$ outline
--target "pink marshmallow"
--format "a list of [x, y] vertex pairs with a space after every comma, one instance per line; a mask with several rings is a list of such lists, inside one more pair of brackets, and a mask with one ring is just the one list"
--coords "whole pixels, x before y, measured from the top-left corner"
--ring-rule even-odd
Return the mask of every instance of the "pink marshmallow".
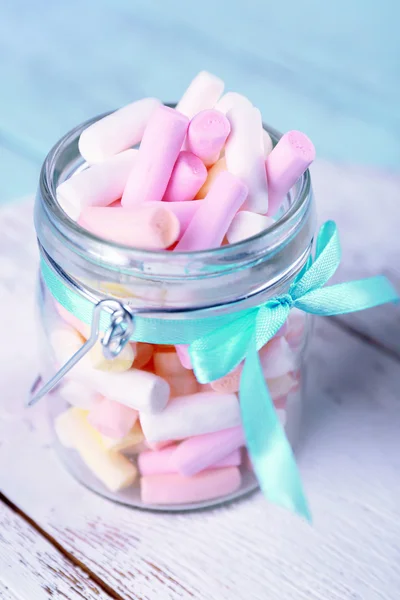
[[190, 356], [187, 345], [176, 345], [175, 348], [176, 348], [176, 352], [180, 361], [181, 365], [186, 369], [191, 370], [193, 369]]
[[130, 431], [137, 420], [139, 413], [135, 410], [117, 402], [104, 398], [101, 402], [97, 403], [90, 411], [88, 417], [88, 422], [98, 431], [102, 434], [110, 438], [119, 439], [125, 437]]
[[188, 227], [175, 248], [178, 251], [186, 251], [203, 250], [220, 246], [222, 242], [226, 232], [236, 213], [243, 204], [247, 196], [247, 187], [242, 181], [230, 173], [226, 171], [218, 175], [206, 197], [202, 200], [199, 208], [193, 217]]
[[186, 142], [188, 149], [201, 159], [206, 166], [210, 166], [218, 160], [221, 151], [230, 132], [230, 122], [223, 113], [213, 109], [209, 109], [201, 112], [194, 116], [189, 125]]
[[[140, 453], [138, 457], [138, 467], [141, 474], [145, 476], [149, 475], [169, 473], [177, 473], [177, 470], [171, 462], [171, 458], [176, 450], [175, 446], [171, 446], [157, 451], [145, 451]], [[241, 462], [241, 456], [238, 449], [228, 454], [214, 464], [209, 466], [213, 468], [221, 468], [235, 466], [239, 466]]]
[[165, 192], [172, 172], [185, 138], [189, 122], [188, 118], [174, 109], [164, 106], [160, 106], [154, 112], [144, 132], [137, 158], [127, 182], [122, 198], [122, 206], [131, 207], [137, 203], [145, 201], [161, 201]]
[[179, 202], [192, 200], [205, 182], [208, 173], [206, 168], [201, 159], [192, 152], [181, 151], [177, 159], [164, 195], [163, 200], [170, 202]]
[[241, 426], [189, 438], [179, 444], [180, 445], [172, 450], [170, 457], [170, 463], [173, 468], [185, 476], [192, 476], [205, 469], [211, 467], [241, 447], [245, 445], [245, 440], [243, 431]]
[[138, 248], [155, 249], [165, 249], [175, 242], [179, 235], [180, 227], [178, 219], [166, 205], [159, 203], [152, 202], [150, 203], [140, 204], [130, 209], [123, 208], [95, 207], [88, 207], [81, 212], [78, 222], [82, 227], [100, 237], [122, 244]]
[[241, 484], [241, 476], [238, 467], [229, 467], [227, 468], [209, 470], [189, 478], [174, 474], [149, 475], [141, 478], [141, 498], [143, 503], [148, 504], [178, 504], [199, 502], [216, 498], [230, 494], [237, 490]]
[[178, 219], [180, 224], [180, 233], [179, 235], [181, 238], [198, 209], [201, 205], [204, 200], [192, 200], [190, 201], [172, 202], [168, 203], [168, 209], [174, 213]]
[[277, 144], [266, 159], [266, 168], [268, 184], [268, 197], [269, 201], [268, 210], [268, 214], [272, 216], [277, 212], [285, 197], [296, 182], [303, 174], [313, 161], [315, 157], [315, 149], [310, 139], [304, 134], [298, 131], [290, 131], [282, 136]]

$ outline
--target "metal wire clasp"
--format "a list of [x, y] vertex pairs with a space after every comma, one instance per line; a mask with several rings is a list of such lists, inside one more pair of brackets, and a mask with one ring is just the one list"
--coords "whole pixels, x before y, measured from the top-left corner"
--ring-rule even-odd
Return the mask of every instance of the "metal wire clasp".
[[32, 406], [53, 389], [62, 379], [90, 350], [98, 340], [100, 332], [99, 328], [101, 313], [103, 310], [110, 314], [110, 323], [101, 341], [105, 358], [111, 360], [118, 356], [129, 340], [134, 330], [134, 321], [132, 313], [122, 304], [118, 300], [112, 299], [105, 299], [100, 301], [94, 306], [90, 336], [77, 352], [62, 366], [52, 378], [39, 389], [37, 389], [40, 379], [40, 375], [36, 380], [31, 389], [31, 394], [26, 405]]

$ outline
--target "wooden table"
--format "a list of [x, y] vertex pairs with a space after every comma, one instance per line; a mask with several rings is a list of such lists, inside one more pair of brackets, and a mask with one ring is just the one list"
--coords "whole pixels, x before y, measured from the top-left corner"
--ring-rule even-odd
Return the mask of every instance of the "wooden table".
[[[2, 208], [0, 250], [0, 374], [1, 388], [0, 411], [0, 598], [7, 600], [87, 599], [168, 600], [196, 598], [203, 600], [397, 600], [400, 587], [400, 367], [400, 313], [398, 307], [383, 307], [341, 319], [319, 319], [312, 344], [308, 369], [309, 389], [299, 464], [314, 516], [312, 527], [288, 513], [268, 504], [259, 493], [218, 509], [185, 514], [154, 514], [115, 505], [82, 488], [64, 471], [51, 448], [44, 402], [25, 412], [22, 403], [39, 366], [35, 347], [35, 319], [32, 306], [36, 256], [30, 201]], [[338, 278], [345, 280], [383, 271], [399, 282], [398, 202], [400, 178], [378, 172], [319, 162], [313, 170], [321, 221], [335, 217], [342, 235], [344, 258]]]

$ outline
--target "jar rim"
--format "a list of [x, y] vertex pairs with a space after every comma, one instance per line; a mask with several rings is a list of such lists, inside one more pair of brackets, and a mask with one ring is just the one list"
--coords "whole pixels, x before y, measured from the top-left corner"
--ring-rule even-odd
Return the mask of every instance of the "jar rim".
[[[38, 196], [47, 218], [47, 225], [58, 240], [75, 253], [105, 268], [121, 270], [129, 273], [132, 267], [149, 263], [159, 264], [161, 259], [165, 262], [166, 250], [147, 250], [121, 244], [99, 237], [80, 226], [64, 212], [57, 200], [56, 193], [57, 185], [62, 182], [62, 169], [60, 164], [67, 153], [72, 154], [77, 147], [79, 136], [83, 130], [98, 120], [114, 112], [110, 111], [87, 120], [65, 134], [51, 149], [45, 159], [40, 172]], [[308, 168], [291, 190], [292, 200], [289, 207], [281, 217], [267, 229], [251, 237], [236, 243], [211, 249], [186, 252], [176, 251], [168, 253], [169, 270], [173, 273], [186, 262], [195, 265], [206, 264], [212, 269], [213, 264], [218, 272], [234, 267], [247, 266], [272, 253], [293, 238], [302, 224], [303, 218], [308, 212], [311, 202], [311, 178]], [[270, 134], [275, 146], [282, 134], [273, 128], [264, 124], [264, 128]], [[40, 240], [39, 222], [36, 218], [36, 226]], [[85, 164], [82, 158], [81, 166]], [[164, 268], [162, 276], [166, 275]]]

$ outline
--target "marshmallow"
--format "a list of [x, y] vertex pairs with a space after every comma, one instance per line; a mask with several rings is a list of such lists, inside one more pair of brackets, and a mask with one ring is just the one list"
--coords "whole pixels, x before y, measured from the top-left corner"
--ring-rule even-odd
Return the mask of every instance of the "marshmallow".
[[227, 232], [226, 236], [230, 244], [234, 244], [256, 235], [265, 230], [273, 224], [276, 221], [270, 217], [243, 210], [236, 214]]
[[151, 344], [140, 342], [136, 342], [136, 355], [132, 366], [136, 369], [140, 369], [149, 363], [153, 355], [153, 345]]
[[178, 156], [165, 192], [163, 198], [164, 201], [171, 202], [177, 202], [193, 200], [197, 193], [204, 183], [207, 177], [207, 170], [201, 159], [193, 152], [182, 151]]
[[195, 476], [188, 478], [174, 474], [149, 475], [141, 478], [141, 498], [143, 503], [148, 504], [178, 504], [199, 502], [216, 498], [227, 495], [236, 491], [241, 486], [241, 476], [238, 467], [228, 467], [228, 468], [209, 470]]
[[224, 114], [216, 110], [209, 109], [200, 112], [194, 116], [189, 125], [187, 133], [187, 139], [186, 143], [189, 150], [203, 161], [206, 166], [212, 166], [218, 159], [221, 151], [230, 132], [230, 123]]
[[193, 368], [192, 365], [190, 356], [187, 345], [177, 345], [175, 346], [177, 354], [177, 355], [183, 367], [190, 370]]
[[201, 71], [192, 81], [177, 105], [176, 110], [185, 115], [190, 119], [194, 117], [200, 111], [214, 107], [223, 92], [224, 86], [224, 82], [219, 78], [205, 71]]
[[[233, 92], [229, 92], [224, 94], [215, 106], [215, 109], [221, 112], [226, 115], [232, 108], [239, 106], [244, 106], [246, 107], [253, 106], [251, 102], [244, 96], [240, 94]], [[271, 137], [267, 131], [263, 130], [262, 134], [263, 140], [263, 154], [265, 160], [273, 149], [273, 143]]]
[[82, 209], [91, 206], [109, 206], [121, 197], [139, 150], [129, 149], [108, 159], [101, 163], [92, 166], [75, 174], [58, 186], [56, 191], [57, 199], [61, 207], [68, 216], [74, 220], [78, 219]]
[[296, 387], [296, 381], [291, 374], [286, 374], [276, 378], [267, 379], [267, 383], [270, 394], [273, 401], [275, 402], [275, 399], [286, 395]]
[[161, 414], [140, 414], [140, 421], [145, 438], [151, 442], [172, 439], [176, 440], [230, 428], [240, 424], [240, 410], [238, 400], [235, 394], [218, 394], [214, 392], [202, 392], [191, 395], [178, 397], [170, 401]]
[[136, 344], [132, 343], [126, 344], [120, 353], [113, 359], [108, 359], [104, 356], [103, 347], [99, 339], [88, 353], [93, 367], [98, 370], [117, 373], [125, 371], [131, 368], [134, 361]]
[[248, 106], [252, 106], [252, 104], [248, 98], [238, 93], [234, 92], [226, 92], [220, 99], [216, 104], [214, 108], [225, 115], [233, 108], [239, 106], [243, 105]]
[[138, 416], [138, 412], [122, 404], [103, 398], [101, 402], [97, 403], [90, 411], [88, 417], [88, 422], [98, 431], [105, 436], [116, 439], [124, 438], [129, 432], [137, 420]]
[[91, 207], [83, 209], [78, 221], [81, 226], [98, 236], [120, 244], [139, 248], [152, 249], [165, 249], [177, 240], [180, 228], [178, 219], [165, 204], [151, 202], [128, 209], [124, 208]]
[[185, 375], [187, 372], [185, 368], [182, 364], [176, 352], [157, 350], [154, 354], [153, 358], [154, 362], [154, 373], [162, 377], [167, 376], [178, 376]]
[[127, 182], [121, 201], [123, 207], [131, 207], [137, 203], [145, 201], [161, 201], [165, 192], [174, 166], [185, 138], [189, 120], [179, 112], [166, 106], [159, 106], [154, 112], [145, 130], [137, 158]]
[[115, 492], [130, 486], [136, 478], [138, 469], [126, 458], [117, 452], [105, 450], [98, 433], [88, 424], [85, 412], [75, 408], [71, 408], [57, 417], [55, 421], [55, 431], [61, 443], [66, 447], [75, 449], [79, 454], [82, 460], [93, 474], [111, 491]]
[[211, 467], [246, 444], [242, 427], [234, 427], [234, 428], [189, 438], [180, 443], [177, 447], [172, 449], [170, 455], [169, 462], [172, 468], [177, 470], [182, 475], [187, 476], [191, 476], [196, 474], [203, 470]]
[[229, 226], [235, 215], [244, 202], [247, 196], [247, 187], [242, 181], [233, 175], [227, 172], [223, 172], [218, 175], [209, 192], [190, 222], [188, 227], [178, 243], [176, 247], [176, 251], [186, 251], [201, 250], [218, 247], [221, 243]]
[[226, 171], [226, 164], [225, 157], [222, 157], [209, 169], [207, 178], [205, 182], [196, 195], [196, 199], [202, 199], [206, 197], [216, 179], [220, 172]]
[[[139, 454], [138, 459], [138, 468], [141, 475], [150, 475], [168, 473], [176, 473], [178, 472], [171, 461], [176, 450], [175, 446], [171, 446], [158, 451], [145, 451]], [[237, 448], [236, 450], [226, 455], [221, 459], [210, 465], [210, 468], [222, 468], [226, 467], [239, 466], [241, 462], [241, 457], [240, 452]], [[204, 469], [199, 469], [197, 472]], [[180, 473], [184, 475], [186, 473]]]
[[[127, 371], [119, 373], [109, 373], [94, 369], [87, 354], [70, 370], [70, 377], [83, 382], [110, 400], [121, 403], [136, 410], [146, 412], [156, 412], [164, 409], [168, 401], [170, 393], [168, 382], [150, 372], [133, 368]], [[58, 363], [64, 365], [73, 353], [77, 352], [82, 344], [82, 339], [75, 330], [63, 328], [56, 328], [50, 334], [50, 340]]]
[[289, 345], [284, 337], [278, 337], [268, 342], [259, 352], [259, 356], [264, 375], [268, 379], [278, 378], [294, 370], [295, 366], [295, 362], [293, 353]]
[[61, 398], [73, 406], [85, 410], [89, 410], [102, 400], [102, 396], [88, 386], [78, 381], [67, 378], [64, 378], [59, 388], [57, 388], [57, 392]]
[[171, 210], [178, 219], [180, 224], [180, 230], [178, 239], [180, 239], [185, 232], [188, 226], [201, 204], [201, 200], [190, 200], [192, 201], [169, 202], [167, 206], [169, 210]]
[[226, 375], [219, 379], [215, 380], [211, 382], [211, 388], [217, 392], [224, 393], [233, 393], [239, 391], [240, 381], [242, 369], [242, 364], [239, 364], [236, 368]]
[[165, 378], [170, 387], [171, 393], [171, 398], [178, 396], [184, 396], [196, 393], [199, 391], [199, 385], [193, 373], [182, 366], [181, 362], [176, 352], [166, 351], [157, 351], [154, 355], [154, 370], [155, 374]]
[[174, 398], [180, 396], [186, 396], [190, 395], [195, 394], [199, 391], [199, 385], [194, 375], [191, 371], [185, 371], [185, 373], [181, 375], [174, 375], [166, 376], [165, 378], [170, 388], [170, 398]]
[[291, 131], [283, 135], [266, 160], [266, 170], [268, 181], [269, 204], [268, 211], [268, 215], [274, 215], [277, 211], [292, 187], [296, 182], [304, 173], [313, 161], [315, 157], [315, 149], [310, 139], [304, 134], [298, 131]]
[[262, 214], [268, 213], [268, 190], [264, 154], [263, 131], [260, 111], [251, 105], [241, 104], [233, 108], [226, 114], [231, 124], [231, 133], [225, 145], [225, 155], [227, 170], [241, 179], [248, 188], [248, 196], [243, 209]]
[[93, 124], [83, 131], [79, 140], [79, 150], [84, 159], [89, 163], [97, 163], [105, 160], [110, 157], [139, 143], [141, 140], [146, 126], [155, 109], [161, 104], [160, 101], [154, 98], [145, 98], [132, 103], [114, 112]]
[[273, 150], [273, 142], [271, 137], [267, 131], [263, 129], [263, 139], [264, 155], [265, 160]]
[[136, 421], [132, 429], [128, 433], [128, 434], [121, 438], [112, 438], [99, 433], [102, 445], [108, 450], [118, 452], [127, 452], [131, 453], [134, 451], [141, 452], [141, 445], [143, 444], [144, 438], [139, 421]]
[[166, 441], [158, 442], [152, 442], [146, 441], [146, 447], [147, 445], [146, 452], [148, 448], [149, 449], [155, 451], [161, 450], [167, 447], [175, 444], [175, 441], [171, 440], [164, 440]]

